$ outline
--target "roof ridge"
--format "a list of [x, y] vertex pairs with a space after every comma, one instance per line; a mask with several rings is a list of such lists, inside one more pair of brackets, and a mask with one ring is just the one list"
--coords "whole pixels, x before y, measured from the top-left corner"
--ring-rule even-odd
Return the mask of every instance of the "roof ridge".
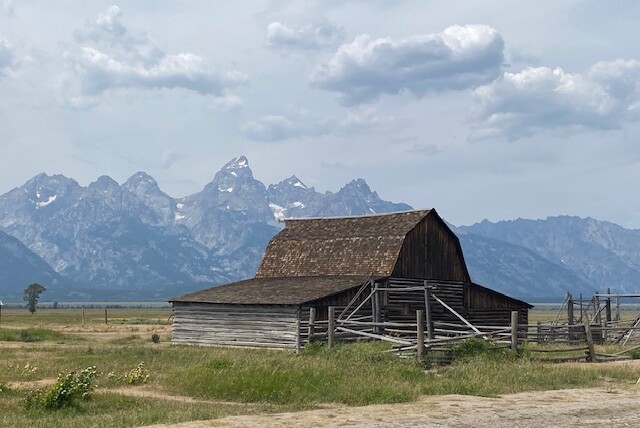
[[426, 209], [411, 210], [381, 213], [354, 215], [337, 216], [319, 217], [309, 217], [287, 218], [283, 219], [285, 223], [291, 221], [321, 220], [332, 220], [356, 218], [367, 218], [388, 216], [405, 214], [414, 213], [424, 213], [424, 216], [434, 209], [430, 208]]

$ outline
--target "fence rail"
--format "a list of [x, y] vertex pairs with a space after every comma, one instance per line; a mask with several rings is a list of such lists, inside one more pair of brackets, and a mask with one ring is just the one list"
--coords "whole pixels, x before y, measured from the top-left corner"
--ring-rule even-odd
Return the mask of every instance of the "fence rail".
[[[330, 347], [339, 341], [352, 341], [360, 339], [371, 339], [385, 341], [392, 344], [391, 352], [396, 352], [400, 357], [416, 356], [422, 358], [429, 354], [431, 361], [446, 362], [450, 359], [450, 352], [454, 346], [471, 338], [481, 338], [490, 342], [493, 349], [509, 349], [520, 351], [526, 346], [527, 351], [540, 354], [545, 360], [558, 362], [571, 361], [599, 361], [627, 359], [631, 358], [624, 354], [640, 348], [639, 344], [615, 354], [607, 354], [594, 351], [594, 344], [605, 343], [604, 338], [620, 337], [621, 333], [632, 335], [640, 329], [640, 322], [630, 326], [621, 326], [616, 323], [593, 324], [587, 323], [559, 324], [554, 321], [548, 323], [518, 324], [518, 311], [513, 311], [510, 326], [491, 326], [471, 325], [464, 319], [459, 323], [435, 321], [431, 325], [431, 337], [427, 334], [428, 328], [423, 310], [417, 311], [415, 321], [405, 322], [395, 322], [374, 321], [372, 316], [336, 318], [336, 308], [330, 307], [328, 320], [309, 322], [309, 340], [327, 340]], [[553, 349], [547, 345], [562, 345]]]

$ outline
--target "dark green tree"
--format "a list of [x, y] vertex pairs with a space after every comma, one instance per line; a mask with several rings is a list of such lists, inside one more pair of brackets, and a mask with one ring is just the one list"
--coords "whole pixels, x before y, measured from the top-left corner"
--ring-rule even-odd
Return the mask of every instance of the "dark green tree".
[[39, 297], [42, 292], [46, 291], [45, 287], [37, 283], [33, 283], [28, 286], [24, 291], [23, 300], [27, 302], [27, 308], [32, 314], [36, 312], [36, 307]]

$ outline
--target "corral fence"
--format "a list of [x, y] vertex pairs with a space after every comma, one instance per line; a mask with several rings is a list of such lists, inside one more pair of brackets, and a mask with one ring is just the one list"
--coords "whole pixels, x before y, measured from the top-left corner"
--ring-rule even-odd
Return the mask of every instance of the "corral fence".
[[[595, 296], [592, 303], [580, 300], [580, 316], [576, 317], [575, 305], [569, 293], [560, 311], [568, 310], [568, 320], [562, 320], [558, 316], [551, 322], [527, 324], [519, 323], [519, 311], [511, 312], [510, 326], [474, 325], [436, 296], [430, 297], [455, 315], [459, 322], [431, 321], [429, 304], [424, 310], [417, 310], [413, 321], [382, 321], [372, 313], [359, 314], [360, 307], [329, 307], [328, 320], [315, 321], [315, 308], [310, 308], [307, 337], [308, 341], [326, 340], [331, 348], [336, 342], [368, 339], [381, 340], [392, 344], [392, 351], [403, 357], [427, 358], [431, 361], [445, 363], [450, 361], [453, 349], [462, 342], [475, 338], [486, 340], [493, 349], [507, 348], [517, 352], [527, 351], [536, 354], [544, 360], [557, 362], [572, 361], [586, 361], [593, 362], [631, 359], [630, 353], [636, 349], [640, 354], [640, 316], [623, 322], [619, 314], [619, 302], [615, 319], [611, 319], [610, 296], [599, 302]], [[617, 344], [630, 347], [616, 353], [596, 352], [594, 344]]]

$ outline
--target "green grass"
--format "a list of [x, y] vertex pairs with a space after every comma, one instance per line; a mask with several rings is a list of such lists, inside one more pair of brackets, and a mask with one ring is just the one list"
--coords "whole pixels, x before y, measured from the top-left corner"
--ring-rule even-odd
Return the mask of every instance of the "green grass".
[[18, 329], [0, 329], [0, 341], [23, 342], [59, 341], [70, 339], [70, 337], [59, 332], [53, 330], [35, 327], [33, 328], [29, 328], [17, 330]]
[[305, 405], [332, 402], [356, 405], [402, 402], [416, 398], [420, 393], [421, 381], [424, 377], [422, 368], [414, 361], [403, 361], [392, 355], [382, 353], [388, 346], [378, 343], [339, 346], [335, 350], [317, 349], [297, 355], [278, 352], [259, 351], [217, 350], [199, 362], [181, 367], [165, 379], [164, 384], [175, 393], [204, 398], [214, 398], [234, 401]]
[[[25, 309], [6, 309], [2, 309], [2, 327], [27, 326], [61, 326], [80, 326], [82, 322], [82, 309], [77, 308], [69, 309], [38, 309], [35, 314], [31, 314]], [[109, 323], [118, 324], [148, 324], [165, 325], [170, 324], [169, 317], [172, 312], [170, 308], [116, 308], [107, 310]], [[104, 325], [104, 309], [85, 309], [85, 325], [88, 329], [93, 325]]]
[[99, 393], [79, 406], [61, 409], [56, 411], [49, 411], [38, 409], [28, 410], [23, 406], [24, 394], [14, 394], [8, 398], [0, 396], [0, 426], [17, 428], [24, 427], [42, 428], [47, 427], [65, 428], [88, 427], [100, 428], [104, 427], [115, 428], [120, 427], [143, 426], [162, 423], [177, 423], [186, 421], [214, 419], [227, 415], [259, 411], [263, 412], [282, 409], [264, 406], [249, 410], [241, 407], [228, 405], [200, 403], [186, 403], [162, 400], [129, 397], [113, 394]]
[[[0, 337], [11, 337], [24, 328], [43, 339], [37, 343], [18, 343], [0, 347], [0, 426], [55, 426], [59, 428], [78, 426], [130, 426], [213, 418], [228, 414], [238, 413], [309, 409], [328, 403], [355, 405], [404, 402], [416, 399], [422, 395], [459, 394], [490, 396], [524, 391], [634, 384], [640, 375], [640, 365], [554, 364], [541, 361], [531, 351], [520, 357], [507, 350], [489, 352], [484, 345], [472, 342], [457, 348], [455, 362], [449, 366], [427, 370], [414, 359], [401, 359], [386, 352], [388, 345], [380, 343], [361, 343], [340, 345], [331, 350], [315, 344], [298, 354], [284, 351], [178, 346], [171, 346], [164, 336], [160, 344], [152, 344], [149, 331], [133, 333], [128, 326], [115, 326], [119, 336], [88, 335], [83, 341], [69, 339], [55, 329], [65, 330], [70, 320], [77, 322], [78, 311], [60, 310], [46, 314], [10, 313], [6, 319], [4, 311]], [[18, 387], [6, 388], [7, 383], [56, 378], [59, 373], [94, 366], [103, 374], [96, 380], [102, 388], [129, 387], [108, 379], [107, 372], [122, 376], [142, 362], [150, 376], [145, 388], [155, 391], [205, 400], [222, 400], [248, 404], [227, 406], [125, 397], [107, 393], [96, 394], [92, 400], [73, 408], [52, 412], [25, 410], [22, 405], [26, 392]], [[167, 313], [142, 310], [126, 310], [119, 314], [123, 320], [166, 320]], [[100, 323], [99, 312], [86, 312], [87, 333], [105, 330], [91, 329], [92, 322]]]
[[430, 395], [455, 394], [486, 396], [491, 396], [535, 390], [551, 390], [569, 388], [578, 388], [595, 387], [612, 382], [618, 384], [633, 384], [640, 374], [640, 368], [621, 365], [615, 366], [608, 366], [593, 364], [572, 365], [547, 363], [538, 360], [522, 359], [509, 361], [499, 358], [489, 358], [480, 356], [464, 362], [453, 364], [428, 375], [422, 393]]

